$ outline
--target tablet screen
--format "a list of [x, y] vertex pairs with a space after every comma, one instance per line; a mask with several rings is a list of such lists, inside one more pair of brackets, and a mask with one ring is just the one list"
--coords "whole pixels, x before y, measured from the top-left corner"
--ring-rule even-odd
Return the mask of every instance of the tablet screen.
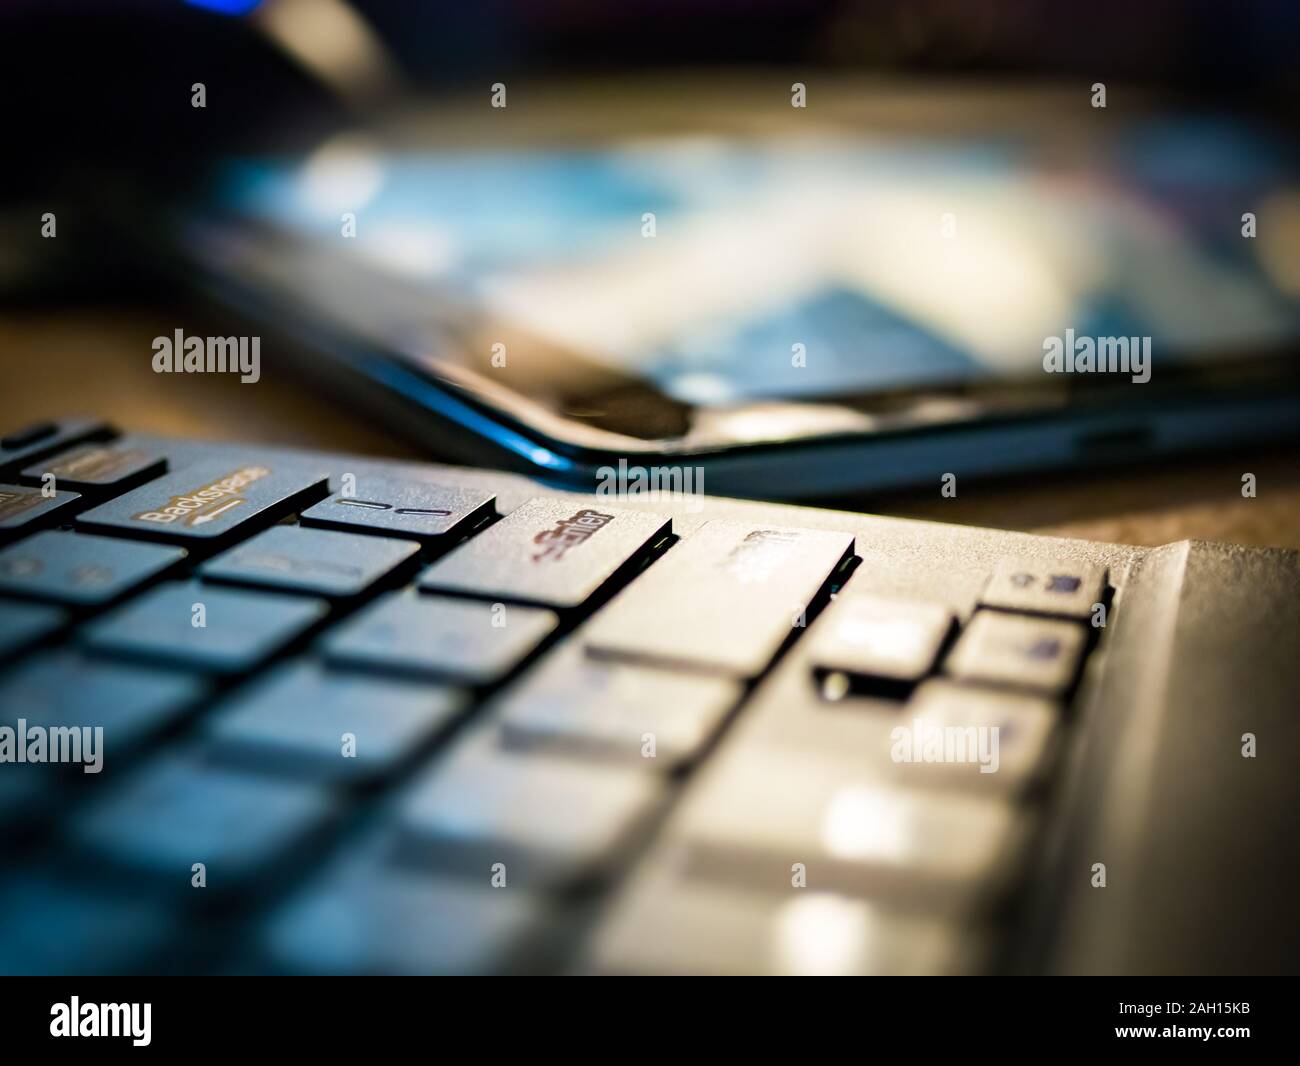
[[224, 170], [218, 195], [224, 208], [268, 231], [293, 237], [294, 257], [279, 267], [283, 282], [316, 306], [396, 345], [420, 346], [424, 327], [455, 306], [473, 339], [457, 358], [486, 367], [499, 343], [546, 403], [579, 408], [601, 382], [633, 379], [687, 405], [711, 407], [763, 400], [840, 399], [1041, 374], [1051, 337], [1125, 337], [1150, 351], [1150, 369], [1278, 350], [1297, 337], [1300, 290], [1300, 189], [1288, 152], [1265, 135], [1225, 123], [1167, 118], [1123, 125], [1119, 132], [1060, 141], [983, 135], [945, 140], [845, 133], [759, 138], [634, 138], [594, 148], [385, 153], [347, 136], [326, 143], [304, 160], [236, 160]]

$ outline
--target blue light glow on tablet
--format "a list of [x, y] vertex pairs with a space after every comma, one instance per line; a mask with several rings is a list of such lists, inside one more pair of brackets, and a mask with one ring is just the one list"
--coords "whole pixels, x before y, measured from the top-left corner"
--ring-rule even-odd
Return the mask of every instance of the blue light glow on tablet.
[[248, 14], [261, 3], [261, 0], [183, 0], [187, 5], [226, 15], [237, 16]]

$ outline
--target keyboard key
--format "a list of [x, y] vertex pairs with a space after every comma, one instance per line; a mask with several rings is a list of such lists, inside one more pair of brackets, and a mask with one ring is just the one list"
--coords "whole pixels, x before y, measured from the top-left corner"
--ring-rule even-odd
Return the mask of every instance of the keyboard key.
[[207, 687], [190, 676], [136, 666], [95, 660], [68, 650], [33, 656], [0, 678], [0, 724], [13, 725], [20, 716], [33, 725], [103, 727], [103, 761], [106, 768], [130, 754], [143, 741], [169, 728], [202, 699]]
[[620, 861], [625, 846], [652, 814], [665, 793], [657, 775], [638, 773], [597, 764], [555, 759], [541, 755], [517, 755], [474, 744], [454, 752], [448, 764], [434, 766], [411, 790], [399, 813], [402, 858], [411, 863], [428, 864], [486, 882], [494, 864], [505, 863], [508, 885], [525, 888], [549, 888], [584, 880]]
[[934, 679], [923, 683], [900, 713], [898, 725], [906, 730], [907, 760], [894, 759], [900, 781], [914, 785], [934, 785], [1013, 794], [1021, 792], [1043, 774], [1057, 734], [1060, 711], [1051, 701], [1025, 693], [994, 690]]
[[[287, 595], [229, 589], [192, 582], [164, 584], [91, 624], [83, 631], [86, 644], [95, 652], [147, 660], [214, 673], [237, 673], [249, 670], [277, 652], [323, 618], [329, 609], [323, 601]], [[204, 626], [192, 624], [201, 616]]]
[[351, 498], [336, 494], [301, 513], [300, 520], [305, 525], [389, 536], [406, 537], [427, 543], [454, 538], [477, 527], [494, 513], [495, 495], [478, 490], [440, 486], [417, 481], [406, 481], [367, 476], [357, 484], [357, 494]]
[[892, 913], [861, 900], [813, 890], [788, 891], [784, 897], [656, 876], [637, 882], [595, 931], [579, 972], [618, 975], [850, 976], [901, 975], [951, 975], [973, 972], [978, 956], [977, 943], [955, 925]]
[[875, 770], [846, 757], [817, 758], [779, 749], [751, 748], [700, 783], [670, 830], [670, 844], [683, 848], [683, 870], [693, 879], [788, 895], [799, 863], [808, 889], [870, 898], [894, 905], [946, 914], [971, 914], [991, 907], [1017, 872], [1025, 836], [1014, 808], [1000, 801], [893, 787]]
[[846, 592], [840, 594], [816, 623], [809, 637], [811, 661], [820, 669], [842, 673], [852, 678], [882, 679], [892, 682], [916, 682], [930, 671], [953, 624], [954, 616], [946, 606]]
[[84, 494], [100, 494], [125, 490], [166, 472], [167, 460], [161, 454], [128, 444], [88, 444], [48, 458], [23, 470], [22, 477], [34, 484], [41, 484], [47, 475], [54, 474], [56, 487]]
[[203, 579], [317, 594], [340, 599], [360, 594], [416, 558], [421, 546], [416, 542], [366, 536], [326, 530], [279, 525], [266, 530], [200, 566]]
[[53, 601], [76, 606], [97, 606], [109, 603], [178, 565], [187, 556], [184, 549], [59, 530], [37, 533], [0, 552], [0, 593]]
[[179, 890], [190, 891], [191, 866], [198, 861], [206, 865], [207, 891], [221, 890], [258, 875], [269, 874], [272, 868], [292, 857], [293, 851], [330, 822], [336, 811], [325, 793], [306, 786], [222, 770], [192, 758], [170, 756], [139, 771], [125, 786], [99, 798], [94, 807], [71, 822], [72, 841], [114, 866], [153, 876]]
[[143, 900], [112, 898], [44, 872], [27, 872], [0, 888], [0, 972], [10, 975], [70, 976], [120, 973], [145, 964], [175, 933], [173, 925], [152, 903]]
[[320, 499], [327, 492], [328, 480], [325, 472], [300, 465], [247, 462], [233, 458], [201, 461], [141, 486], [81, 514], [77, 521], [86, 527], [193, 545], [216, 542], [235, 534], [247, 534]]
[[538, 604], [562, 609], [579, 607], [624, 566], [641, 558], [671, 531], [671, 520], [662, 516], [600, 505], [552, 499], [532, 499], [434, 564], [421, 580], [421, 588], [500, 600]]
[[693, 761], [718, 731], [730, 710], [738, 703], [742, 689], [728, 679], [690, 676], [590, 660], [574, 645], [556, 651], [509, 692], [500, 714], [503, 743], [514, 748], [545, 749], [670, 771]]
[[1086, 640], [1086, 630], [1076, 623], [1025, 617], [991, 611], [978, 611], [946, 660], [945, 672], [961, 680], [1019, 687], [1057, 694], [1068, 688], [1076, 675]]
[[1044, 564], [1032, 561], [1003, 560], [996, 568], [981, 596], [981, 605], [1000, 609], [1086, 619], [1091, 616], [1095, 604], [1101, 602], [1106, 583], [1106, 572], [1104, 568], [1083, 564]]
[[325, 655], [331, 662], [352, 667], [458, 680], [477, 685], [496, 682], [532, 652], [555, 628], [558, 620], [552, 612], [523, 606], [487, 604], [408, 592], [383, 598], [344, 623], [325, 638]]
[[54, 436], [58, 431], [58, 423], [50, 422], [40, 422], [11, 433], [0, 439], [0, 449], [8, 450], [22, 448]]
[[853, 552], [853, 535], [821, 530], [756, 526], [728, 521], [712, 521], [678, 543], [603, 610], [584, 631], [586, 647], [596, 656], [711, 671], [743, 679], [761, 674], [845, 558]]
[[0, 536], [18, 532], [48, 521], [58, 512], [79, 499], [78, 493], [56, 489], [52, 496], [47, 496], [41, 488], [4, 484], [0, 484]]
[[58, 423], [44, 422], [18, 430], [0, 439], [0, 471], [15, 471], [43, 457], [65, 449], [71, 445], [93, 439], [104, 439], [112, 434], [111, 428], [99, 420], [71, 419]]
[[5, 662], [38, 642], [50, 637], [65, 624], [67, 617], [65, 612], [55, 607], [0, 601], [0, 663]]
[[477, 882], [369, 866], [336, 869], [274, 915], [267, 932], [268, 954], [278, 970], [301, 974], [348, 975], [488, 974], [502, 971], [543, 917], [544, 910], [532, 896], [515, 888], [492, 888], [487, 873]]
[[[420, 751], [433, 737], [444, 731], [464, 707], [464, 698], [449, 688], [330, 672], [311, 662], [288, 665], [219, 712], [211, 722], [208, 734], [223, 761], [232, 761], [255, 769], [309, 777], [328, 782], [356, 782], [377, 780]], [[345, 743], [345, 734], [352, 736], [351, 746]]]

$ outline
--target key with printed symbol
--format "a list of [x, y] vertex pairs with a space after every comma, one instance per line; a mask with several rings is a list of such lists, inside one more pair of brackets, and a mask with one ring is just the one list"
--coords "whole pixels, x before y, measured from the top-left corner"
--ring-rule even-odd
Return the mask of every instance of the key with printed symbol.
[[266, 587], [277, 590], [307, 592], [337, 599], [358, 595], [414, 561], [420, 546], [415, 541], [373, 537], [339, 531], [279, 525], [261, 532], [201, 565], [200, 574], [206, 580]]
[[375, 477], [365, 477], [359, 483], [356, 496], [334, 495], [307, 509], [299, 516], [303, 525], [356, 532], [414, 539], [426, 544], [453, 539], [462, 533], [472, 531], [494, 514], [495, 495], [484, 491]]
[[32, 535], [0, 552], [0, 593], [53, 601], [75, 606], [97, 606], [106, 604], [156, 578], [180, 564], [187, 554], [184, 548], [134, 542], [62, 530], [52, 530]]
[[1094, 605], [1102, 602], [1107, 577], [1105, 568], [1083, 564], [1045, 564], [1033, 561], [1004, 560], [995, 568], [980, 598], [981, 605], [1005, 610], [1088, 619], [1094, 610]]
[[585, 647], [597, 657], [708, 671], [741, 678], [753, 677], [762, 672], [854, 548], [852, 534], [821, 530], [780, 527], [760, 527], [729, 521], [711, 521], [677, 544], [598, 614], [583, 632]]
[[328, 480], [325, 472], [301, 465], [244, 461], [235, 458], [199, 462], [145, 484], [83, 513], [76, 520], [83, 528], [184, 544], [195, 548], [218, 543], [234, 535], [252, 532], [320, 499], [327, 491]]
[[1069, 687], [1077, 671], [1086, 643], [1086, 630], [1078, 623], [982, 610], [977, 612], [947, 658], [945, 671], [960, 680], [1038, 690], [1050, 694], [1059, 694]]
[[6, 538], [40, 525], [57, 520], [58, 513], [80, 499], [80, 494], [62, 489], [55, 489], [48, 495], [49, 490], [28, 486], [0, 484], [0, 538]]
[[561, 609], [579, 607], [619, 571], [639, 559], [671, 532], [671, 520], [664, 516], [607, 506], [601, 501], [586, 503], [537, 498], [529, 501], [434, 564], [419, 582], [423, 589], [491, 599], [541, 605]]

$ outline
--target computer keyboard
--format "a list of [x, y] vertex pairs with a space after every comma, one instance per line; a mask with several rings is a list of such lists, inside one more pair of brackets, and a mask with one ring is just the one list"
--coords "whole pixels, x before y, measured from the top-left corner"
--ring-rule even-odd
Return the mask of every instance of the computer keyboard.
[[[1094, 863], [1129, 854], [1101, 816], [1137, 775], [1105, 778], [1132, 728], [1158, 735], [1169, 671], [1203, 633], [1179, 620], [1187, 573], [1215, 557], [1211, 548], [1139, 549], [733, 500], [582, 496], [492, 472], [130, 435], [84, 419], [15, 432], [0, 451], [0, 725], [20, 730], [102, 726], [101, 765], [0, 761], [0, 970], [7, 972], [162, 972], [959, 973], [1106, 967], [1133, 943], [1079, 963], [1061, 945], [1114, 914], [1088, 894]], [[1257, 588], [1287, 586], [1297, 572], [1294, 553], [1250, 553]], [[1162, 794], [1155, 762], [1145, 762], [1150, 803]], [[1255, 707], [1286, 686], [1265, 678]], [[1116, 668], [1146, 642], [1147, 659]]]

